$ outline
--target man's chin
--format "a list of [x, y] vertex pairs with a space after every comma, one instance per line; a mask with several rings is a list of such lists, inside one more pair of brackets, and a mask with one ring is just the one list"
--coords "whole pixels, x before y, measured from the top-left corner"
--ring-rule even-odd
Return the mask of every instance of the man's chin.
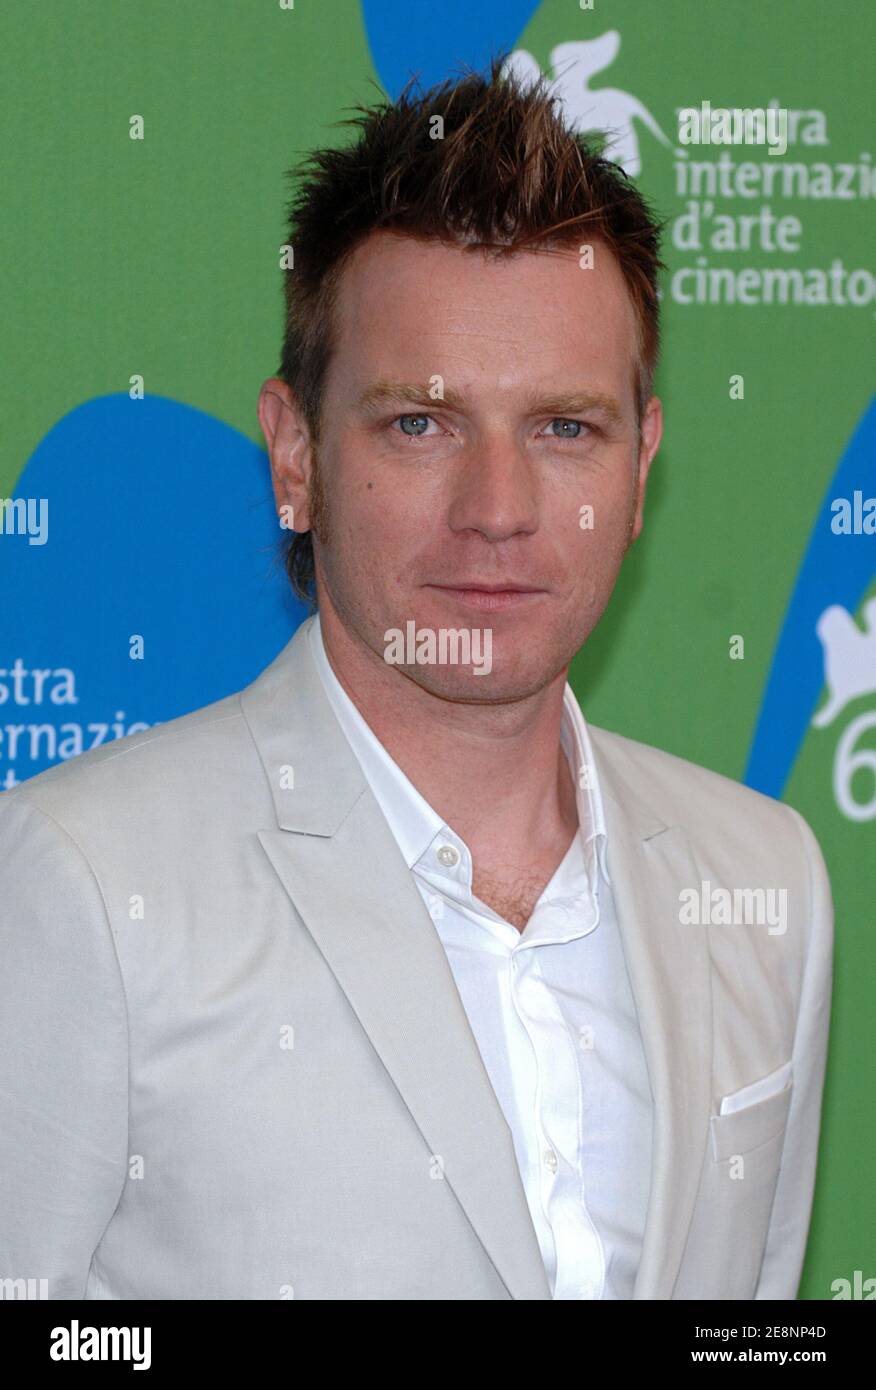
[[513, 703], [534, 695], [545, 686], [545, 666], [536, 672], [529, 669], [503, 667], [501, 664], [491, 663], [488, 670], [486, 663], [463, 665], [417, 664], [399, 665], [395, 668], [422, 689], [439, 699], [462, 704], [482, 704]]

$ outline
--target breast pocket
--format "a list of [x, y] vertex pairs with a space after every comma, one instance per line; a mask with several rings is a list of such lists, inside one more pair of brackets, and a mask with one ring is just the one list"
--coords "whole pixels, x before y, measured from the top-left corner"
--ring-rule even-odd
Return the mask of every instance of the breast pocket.
[[793, 1085], [788, 1083], [782, 1090], [755, 1102], [710, 1118], [710, 1144], [707, 1150], [698, 1197], [682, 1268], [673, 1298], [751, 1300], [755, 1291], [764, 1252], [780, 1166]]
[[734, 1107], [721, 1114], [711, 1116], [710, 1122], [713, 1159], [719, 1163], [738, 1155], [743, 1156], [762, 1147], [783, 1133], [787, 1120], [794, 1084], [789, 1081], [782, 1089], [773, 1094], [749, 1104]]

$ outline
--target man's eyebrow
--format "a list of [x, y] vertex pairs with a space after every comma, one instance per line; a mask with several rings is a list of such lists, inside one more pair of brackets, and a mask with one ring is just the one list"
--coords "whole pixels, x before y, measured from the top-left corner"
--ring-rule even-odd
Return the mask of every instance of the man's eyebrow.
[[[471, 405], [465, 394], [445, 385], [440, 396], [436, 397], [428, 385], [406, 382], [379, 381], [368, 387], [359, 398], [356, 406], [365, 411], [372, 411], [391, 403], [400, 401], [434, 408], [441, 404], [462, 412]], [[524, 406], [533, 413], [560, 416], [596, 410], [612, 423], [620, 423], [624, 415], [617, 400], [606, 392], [580, 391], [547, 395], [532, 394], [524, 399]]]

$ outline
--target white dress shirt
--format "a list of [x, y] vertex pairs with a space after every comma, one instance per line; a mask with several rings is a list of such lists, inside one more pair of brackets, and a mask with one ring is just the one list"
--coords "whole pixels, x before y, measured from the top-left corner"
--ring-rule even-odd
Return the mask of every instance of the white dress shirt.
[[608, 875], [603, 807], [585, 721], [569, 684], [565, 688], [560, 738], [577, 790], [579, 832], [538, 901], [522, 933], [472, 894], [472, 859], [468, 847], [424, 799], [380, 743], [336, 677], [326, 656], [318, 614], [308, 632], [312, 651], [330, 703], [374, 793], [440, 936], [488, 1076], [512, 1133], [518, 1165], [553, 1299], [631, 1299], [640, 1255], [650, 1182], [652, 1096]]

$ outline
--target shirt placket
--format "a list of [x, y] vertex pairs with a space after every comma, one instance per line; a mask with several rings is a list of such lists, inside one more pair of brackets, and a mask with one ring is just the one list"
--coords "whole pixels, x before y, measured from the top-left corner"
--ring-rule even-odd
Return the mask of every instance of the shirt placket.
[[539, 1179], [538, 1186], [544, 1216], [553, 1236], [555, 1252], [554, 1300], [600, 1299], [604, 1282], [604, 1254], [602, 1242], [587, 1209], [580, 1159], [582, 1111], [581, 1076], [575, 1046], [561, 1012], [541, 972], [538, 946], [521, 941], [512, 952], [511, 996], [517, 1015], [529, 1038], [535, 1061], [536, 1082], [533, 1103], [533, 1130]]

